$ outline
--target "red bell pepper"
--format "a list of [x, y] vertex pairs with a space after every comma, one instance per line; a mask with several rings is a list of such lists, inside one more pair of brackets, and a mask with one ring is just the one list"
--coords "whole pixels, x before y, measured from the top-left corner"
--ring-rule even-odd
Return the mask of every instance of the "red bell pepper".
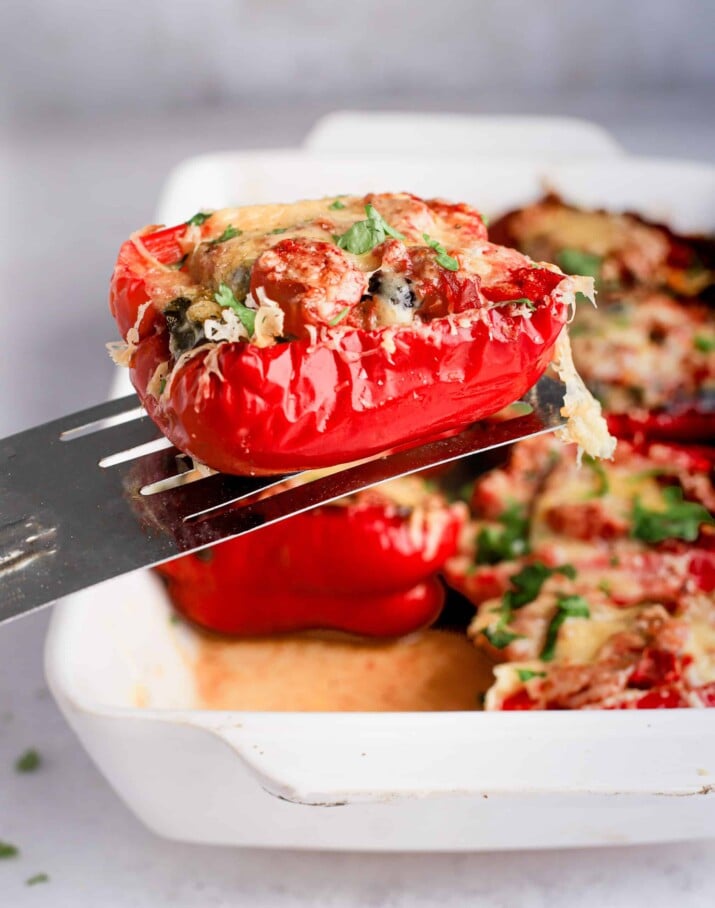
[[[124, 339], [130, 341], [130, 375], [149, 415], [178, 448], [221, 472], [244, 474], [278, 473], [332, 465], [431, 440], [498, 411], [521, 396], [538, 379], [551, 360], [554, 344], [565, 323], [571, 288], [562, 297], [563, 274], [532, 265], [518, 253], [488, 244], [473, 234], [468, 241], [479, 242], [484, 261], [492, 260], [495, 269], [489, 281], [462, 265], [455, 272], [437, 265], [440, 253], [432, 246], [408, 246], [398, 268], [423, 291], [432, 313], [436, 298], [448, 314], [425, 321], [370, 330], [348, 324], [324, 329], [318, 338], [302, 337], [262, 347], [252, 343], [228, 341], [197, 347], [173, 372], [164, 394], [156, 390], [158, 370], [177, 364], [169, 349], [170, 333], [161, 308], [174, 272], [161, 271], [165, 265], [182, 262], [186, 224], [133, 237], [122, 245], [111, 282], [110, 307]], [[395, 256], [395, 239], [375, 248], [374, 256]], [[281, 302], [275, 268], [264, 280]], [[467, 215], [458, 206], [451, 215], [464, 219]], [[208, 240], [208, 223], [200, 229]]]
[[697, 442], [712, 443], [715, 438], [715, 413], [711, 410], [693, 405], [683, 409], [671, 411], [660, 410], [644, 411], [635, 410], [631, 413], [606, 413], [609, 430], [615, 435], [622, 438], [641, 437], [656, 440], [671, 440], [677, 442]]
[[430, 624], [441, 611], [445, 593], [435, 573], [456, 550], [458, 533], [466, 515], [462, 505], [441, 503], [422, 510], [403, 509], [376, 491], [353, 498], [345, 504], [325, 506], [192, 555], [182, 557], [156, 568], [168, 583], [169, 594], [179, 612], [209, 630], [234, 635], [258, 635], [310, 629], [333, 629], [366, 636], [389, 637], [404, 635]]

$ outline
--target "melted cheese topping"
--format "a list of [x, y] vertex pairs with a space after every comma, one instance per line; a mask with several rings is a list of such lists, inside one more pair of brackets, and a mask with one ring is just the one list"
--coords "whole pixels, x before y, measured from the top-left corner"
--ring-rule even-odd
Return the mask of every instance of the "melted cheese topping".
[[594, 457], [610, 459], [615, 452], [616, 440], [610, 433], [606, 421], [601, 412], [601, 406], [586, 387], [574, 365], [568, 335], [565, 330], [560, 333], [555, 346], [555, 353], [552, 365], [565, 386], [564, 404], [560, 412], [567, 418], [567, 426], [557, 433], [563, 441], [577, 443], [579, 461], [584, 452]]

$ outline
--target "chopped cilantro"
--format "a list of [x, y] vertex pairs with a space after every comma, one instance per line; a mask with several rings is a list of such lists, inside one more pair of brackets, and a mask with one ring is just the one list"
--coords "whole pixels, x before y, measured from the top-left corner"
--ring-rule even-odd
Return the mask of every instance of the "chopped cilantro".
[[715, 351], [715, 337], [707, 337], [703, 335], [697, 335], [694, 339], [694, 346], [699, 352], [708, 353]]
[[253, 336], [255, 332], [255, 327], [256, 311], [246, 306], [237, 300], [233, 292], [229, 286], [224, 283], [220, 283], [218, 291], [214, 294], [214, 298], [217, 303], [223, 307], [232, 309], [236, 314], [248, 333], [249, 337]]
[[423, 234], [423, 238], [426, 244], [437, 253], [436, 260], [439, 265], [449, 271], [457, 271], [459, 268], [459, 263], [457, 259], [447, 254], [445, 247], [436, 240], [431, 239], [428, 234]]
[[332, 319], [328, 321], [328, 325], [332, 327], [336, 326], [340, 322], [346, 317], [350, 310], [350, 306], [346, 306], [341, 312]]
[[229, 224], [218, 238], [211, 241], [212, 245], [220, 244], [241, 235], [242, 231], [230, 224]]
[[159, 386], [159, 392], [160, 396], [164, 393], [167, 383], [167, 377], [166, 379], [165, 377], [160, 379]]
[[529, 521], [523, 506], [515, 502], [497, 518], [504, 528], [484, 527], [479, 531], [476, 542], [477, 547], [475, 560], [477, 564], [495, 564], [503, 560], [508, 560], [529, 552], [528, 539]]
[[399, 239], [404, 239], [404, 235], [400, 233], [389, 225], [372, 205], [368, 204], [364, 207], [368, 219], [354, 223], [344, 234], [334, 236], [335, 241], [339, 248], [357, 255], [365, 254], [384, 241], [387, 236]]
[[44, 873], [39, 873], [29, 877], [26, 881], [26, 886], [32, 886], [37, 884], [49, 882], [49, 878], [48, 874]]
[[270, 231], [271, 236], [272, 235], [278, 235], [287, 232], [288, 228], [287, 227], [284, 227], [280, 228], [276, 228]]
[[595, 278], [599, 276], [603, 257], [574, 248], [562, 248], [556, 257], [556, 263], [565, 273], [572, 274], [589, 276]]
[[456, 500], [466, 501], [467, 503], [471, 502], [474, 490], [474, 481], [472, 478], [459, 486], [456, 491]]
[[612, 585], [610, 581], [606, 579], [603, 579], [598, 582], [597, 588], [606, 595], [610, 595], [612, 591]]
[[610, 486], [607, 471], [601, 462], [590, 455], [586, 454], [583, 458], [583, 463], [593, 472], [595, 480], [595, 489], [587, 495], [588, 498], [598, 498], [603, 497], [609, 492]]
[[534, 411], [534, 407], [530, 403], [523, 401], [517, 401], [510, 405], [511, 412], [516, 416], [523, 416], [532, 414]]
[[16, 857], [19, 853], [19, 849], [14, 845], [4, 841], [0, 840], [0, 859]]
[[513, 615], [513, 611], [520, 609], [538, 596], [546, 579], [556, 574], [561, 574], [573, 579], [577, 573], [573, 566], [566, 564], [552, 569], [541, 562], [533, 562], [511, 577], [511, 588], [506, 591], [498, 608], [491, 610], [500, 615], [495, 625], [486, 627], [482, 632], [489, 642], [498, 649], [503, 649], [516, 639], [522, 636], [508, 629], [508, 625]]
[[341, 210], [346, 207], [344, 203], [339, 199], [336, 199], [328, 206], [330, 210]]
[[499, 621], [494, 627], [486, 627], [482, 629], [482, 633], [491, 645], [498, 649], [503, 649], [516, 639], [520, 639], [521, 635], [515, 633], [509, 630]]
[[546, 580], [552, 576], [560, 574], [574, 580], [576, 572], [572, 565], [566, 564], [552, 568], [539, 561], [527, 565], [510, 578], [511, 588], [506, 591], [502, 599], [503, 607], [509, 611], [519, 609], [536, 599], [539, 594]]
[[485, 214], [480, 212], [480, 216], [483, 223], [485, 227], [489, 227], [490, 222], [490, 218]]
[[557, 609], [548, 626], [544, 646], [541, 653], [542, 661], [550, 661], [554, 659], [559, 630], [568, 618], [590, 618], [590, 613], [588, 602], [580, 595], [558, 595], [556, 602]]
[[516, 669], [520, 681], [526, 682], [534, 678], [542, 678], [546, 677], [546, 672], [540, 671], [536, 671], [529, 669]]
[[537, 307], [534, 302], [527, 298], [523, 297], [522, 298], [518, 298], [500, 301], [499, 304], [500, 306], [507, 305], [521, 305], [525, 307], [528, 311], [535, 311]]
[[184, 223], [187, 225], [196, 226], [200, 226], [204, 224], [206, 220], [211, 217], [211, 213], [202, 212], [198, 212]]
[[15, 769], [17, 772], [26, 773], [32, 772], [38, 769], [41, 763], [41, 757], [37, 750], [33, 749], [28, 749], [19, 757], [17, 759], [15, 763]]
[[678, 486], [666, 486], [662, 492], [665, 507], [661, 510], [651, 510], [642, 506], [639, 499], [635, 501], [633, 511], [633, 524], [631, 530], [631, 537], [640, 539], [648, 543], [656, 543], [669, 539], [681, 539], [691, 542], [696, 540], [699, 534], [701, 524], [715, 525], [715, 519], [702, 504], [683, 500], [683, 490]]

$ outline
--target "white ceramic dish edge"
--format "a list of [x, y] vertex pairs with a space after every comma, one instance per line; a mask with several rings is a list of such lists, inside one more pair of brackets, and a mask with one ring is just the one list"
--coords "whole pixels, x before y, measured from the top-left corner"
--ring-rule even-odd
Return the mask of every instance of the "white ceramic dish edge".
[[619, 156], [624, 152], [613, 136], [596, 123], [575, 117], [459, 114], [338, 110], [321, 117], [314, 125], [304, 140], [303, 147], [314, 152], [342, 152], [347, 151], [372, 153], [378, 144], [382, 153], [397, 153], [408, 155], [443, 154], [460, 154], [522, 157], [528, 155], [554, 159]]

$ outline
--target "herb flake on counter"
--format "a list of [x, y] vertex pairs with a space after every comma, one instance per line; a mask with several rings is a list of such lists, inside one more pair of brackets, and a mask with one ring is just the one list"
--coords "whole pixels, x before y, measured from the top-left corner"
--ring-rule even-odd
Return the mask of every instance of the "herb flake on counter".
[[401, 240], [405, 238], [403, 234], [391, 227], [371, 204], [366, 204], [365, 209], [367, 219], [354, 223], [343, 235], [335, 235], [334, 239], [339, 248], [356, 255], [361, 255], [370, 251], [385, 240], [387, 236]]
[[10, 843], [0, 840], [0, 859], [3, 859], [15, 857], [19, 855], [19, 851], [18, 847]]
[[35, 749], [27, 749], [15, 762], [15, 770], [20, 773], [28, 773], [36, 771], [40, 766], [42, 761], [39, 752]]
[[188, 226], [201, 226], [211, 217], [211, 213], [202, 212], [198, 212], [184, 223]]
[[590, 618], [590, 611], [588, 603], [584, 597], [577, 595], [558, 595], [556, 602], [556, 611], [548, 626], [544, 644], [540, 657], [545, 662], [552, 661], [555, 655], [557, 641], [560, 628], [568, 618]]
[[459, 270], [459, 263], [457, 259], [447, 254], [445, 247], [436, 240], [431, 239], [428, 234], [423, 234], [423, 238], [426, 244], [437, 253], [436, 260], [439, 265], [449, 271], [455, 271]]
[[631, 537], [639, 539], [647, 543], [657, 543], [669, 539], [680, 539], [691, 542], [698, 538], [701, 524], [715, 525], [715, 519], [701, 503], [684, 500], [682, 489], [678, 486], [666, 486], [662, 491], [663, 501], [665, 506], [663, 510], [653, 510], [643, 507], [637, 498], [634, 504], [632, 518]]
[[45, 873], [38, 873], [28, 878], [25, 882], [25, 885], [30, 886], [49, 882], [49, 875]]
[[232, 309], [236, 314], [248, 333], [249, 337], [253, 337], [255, 333], [255, 327], [256, 311], [246, 306], [237, 300], [231, 288], [226, 283], [221, 283], [218, 290], [214, 295], [214, 299], [220, 306]]

